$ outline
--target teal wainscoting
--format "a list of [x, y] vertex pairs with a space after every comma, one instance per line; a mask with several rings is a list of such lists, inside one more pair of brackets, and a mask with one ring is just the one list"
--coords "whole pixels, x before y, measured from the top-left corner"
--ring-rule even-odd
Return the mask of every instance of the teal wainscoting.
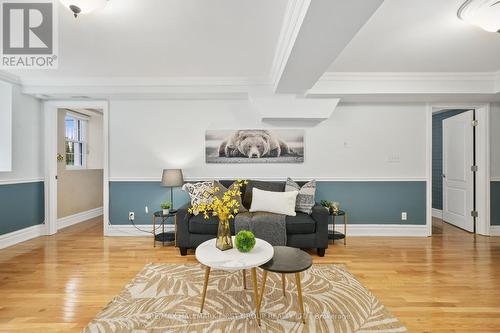
[[32, 226], [44, 223], [44, 182], [36, 182], [0, 185], [0, 235], [23, 229]]
[[[349, 224], [391, 224], [426, 225], [426, 181], [411, 181], [405, 182], [401, 181], [376, 181], [364, 182], [319, 182], [317, 190], [317, 201], [324, 199], [340, 202], [341, 208], [349, 213]], [[407, 220], [402, 222], [401, 218], [401, 212], [407, 212]]]
[[[109, 213], [110, 223], [118, 225], [131, 224], [128, 220], [128, 212], [132, 210], [135, 214], [135, 224], [142, 225], [152, 223], [152, 212], [160, 210], [160, 203], [164, 201], [170, 201], [170, 188], [160, 187], [160, 182], [141, 182], [113, 181], [109, 183], [109, 193], [110, 197], [109, 204]], [[174, 188], [174, 207], [176, 208], [188, 202], [189, 196], [179, 188]], [[149, 215], [145, 214], [145, 206], [149, 207]]]
[[491, 199], [490, 197], [491, 206], [490, 204], [491, 210], [491, 225], [500, 225], [500, 181], [492, 181], [490, 185], [491, 189]]
[[[316, 201], [324, 199], [341, 202], [341, 208], [349, 211], [349, 224], [392, 224], [425, 225], [426, 209], [426, 181], [373, 181], [351, 182], [322, 181], [318, 182], [317, 195]], [[110, 223], [118, 225], [129, 224], [128, 211], [135, 211], [135, 224], [151, 224], [151, 212], [159, 209], [159, 202], [170, 199], [169, 189], [161, 187], [159, 182], [110, 182]], [[176, 207], [188, 202], [188, 195], [178, 187], [174, 194]], [[401, 221], [401, 214], [404, 210], [408, 216], [407, 221]], [[149, 206], [149, 215], [145, 214], [144, 206]]]

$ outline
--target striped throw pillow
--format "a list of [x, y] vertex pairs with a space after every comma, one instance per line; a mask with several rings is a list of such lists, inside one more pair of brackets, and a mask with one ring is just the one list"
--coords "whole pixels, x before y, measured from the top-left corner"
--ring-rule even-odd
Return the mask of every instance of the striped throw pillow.
[[287, 178], [285, 189], [286, 192], [291, 191], [299, 191], [296, 200], [296, 208], [295, 206], [296, 211], [305, 213], [310, 214], [312, 213], [312, 209], [315, 204], [316, 181], [314, 180], [308, 182], [301, 187], [295, 182], [291, 178]]

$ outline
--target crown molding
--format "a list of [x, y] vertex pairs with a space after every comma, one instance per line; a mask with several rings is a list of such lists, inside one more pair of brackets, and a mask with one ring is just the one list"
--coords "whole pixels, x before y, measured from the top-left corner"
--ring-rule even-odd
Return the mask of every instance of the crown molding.
[[427, 72], [391, 73], [327, 72], [322, 77], [306, 94], [309, 97], [333, 97], [355, 95], [397, 95], [406, 94], [413, 95], [424, 94], [428, 95], [437, 94], [484, 94], [484, 98], [493, 97], [498, 98], [500, 93], [500, 72], [475, 72], [431, 73]]
[[276, 89], [278, 83], [294, 45], [302, 24], [310, 5], [311, 0], [290, 0], [287, 6], [281, 30], [271, 68], [270, 75], [270, 81], [272, 84], [274, 89]]
[[500, 71], [499, 71], [494, 74], [495, 76], [495, 86], [494, 88], [496, 92], [500, 92]]
[[21, 79], [21, 83], [25, 86], [44, 86], [48, 87], [59, 86], [76, 86], [81, 87], [90, 86], [113, 87], [126, 87], [130, 86], [145, 87], [204, 87], [208, 86], [212, 87], [223, 86], [251, 86], [268, 85], [267, 79], [259, 77], [213, 77], [71, 77], [49, 78], [25, 78]]
[[20, 78], [16, 75], [0, 70], [0, 80], [3, 81], [13, 84], [21, 85], [21, 81]]
[[262, 78], [234, 77], [162, 77], [158, 78], [150, 77], [125, 77], [117, 78], [96, 77], [92, 78], [25, 78], [21, 80], [24, 93], [36, 96], [42, 99], [50, 99], [73, 98], [78, 95], [87, 98], [93, 98], [162, 99], [174, 99], [178, 100], [187, 99], [248, 99], [248, 92], [257, 89], [265, 89], [269, 84], [267, 80]]
[[341, 98], [343, 102], [437, 102], [442, 101], [493, 102], [500, 101], [500, 72], [474, 72], [434, 73], [425, 72], [421, 73], [369, 73], [347, 72], [328, 72], [304, 95], [309, 98]]
[[[20, 78], [4, 71], [0, 71], [0, 80], [21, 85], [24, 93], [43, 99], [66, 99], [81, 96], [90, 98], [139, 99], [207, 100], [218, 99], [246, 100], [255, 92], [272, 92], [273, 84], [268, 78], [234, 77], [117, 77], [24, 78]], [[423, 101], [454, 100], [458, 98], [470, 100], [496, 101], [500, 100], [500, 72], [424, 73], [412, 72], [408, 73], [326, 72], [317, 83], [304, 96], [310, 98], [340, 98], [346, 102], [358, 100], [375, 101], [379, 99], [383, 101]], [[295, 6], [293, 12], [298, 12], [297, 7], [306, 0], [294, 0], [290, 6]], [[273, 71], [277, 68], [275, 64]]]

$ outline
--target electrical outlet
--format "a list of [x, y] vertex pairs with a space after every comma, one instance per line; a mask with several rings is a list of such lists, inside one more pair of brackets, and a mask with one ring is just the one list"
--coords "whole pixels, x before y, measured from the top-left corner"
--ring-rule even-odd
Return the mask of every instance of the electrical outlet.
[[128, 218], [130, 221], [134, 221], [135, 217], [135, 213], [133, 212], [129, 212], [128, 214]]
[[402, 212], [401, 215], [401, 220], [406, 221], [407, 219], [407, 212]]

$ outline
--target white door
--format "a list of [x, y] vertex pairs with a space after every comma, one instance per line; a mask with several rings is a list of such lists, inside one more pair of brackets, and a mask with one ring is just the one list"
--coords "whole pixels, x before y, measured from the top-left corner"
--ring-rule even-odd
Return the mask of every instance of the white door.
[[470, 232], [474, 232], [474, 219], [471, 214], [473, 210], [473, 172], [471, 168], [474, 164], [473, 159], [473, 110], [448, 118], [443, 121], [443, 220], [447, 222]]

